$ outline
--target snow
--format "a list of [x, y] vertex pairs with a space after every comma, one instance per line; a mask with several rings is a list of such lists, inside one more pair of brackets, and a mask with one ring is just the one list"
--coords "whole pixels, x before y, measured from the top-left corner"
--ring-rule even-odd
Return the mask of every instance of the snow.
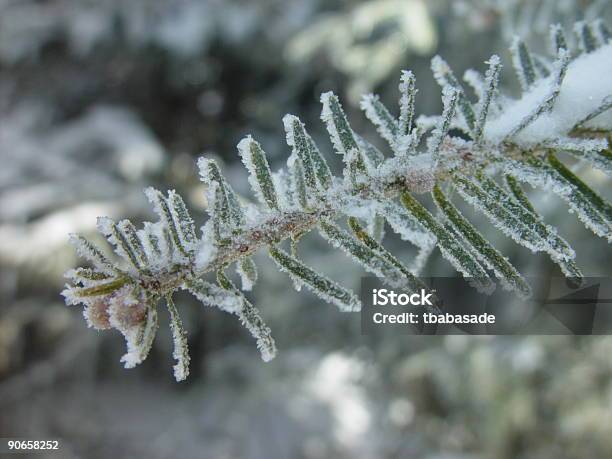
[[[531, 124], [514, 136], [513, 141], [523, 147], [530, 147], [551, 138], [565, 136], [580, 122], [604, 103], [604, 99], [612, 94], [612, 79], [608, 77], [612, 74], [612, 44], [607, 44], [591, 53], [582, 55], [570, 63], [553, 108], [549, 113], [543, 113]], [[485, 139], [494, 144], [500, 144], [513, 129], [545, 100], [554, 81], [554, 75], [539, 81], [519, 99], [510, 103], [499, 117], [488, 122], [485, 128]], [[612, 124], [612, 113], [608, 111], [587, 122], [589, 128], [610, 128]]]

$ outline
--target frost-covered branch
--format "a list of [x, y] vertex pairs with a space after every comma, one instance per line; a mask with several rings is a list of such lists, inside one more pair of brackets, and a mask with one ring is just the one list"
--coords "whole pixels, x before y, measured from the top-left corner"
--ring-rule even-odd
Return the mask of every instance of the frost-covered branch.
[[[296, 248], [302, 235], [316, 229], [325, 240], [394, 288], [425, 288], [417, 276], [435, 246], [444, 258], [477, 288], [488, 292], [498, 285], [527, 298], [532, 290], [520, 273], [450, 201], [450, 189], [490, 220], [503, 234], [532, 251], [546, 253], [567, 277], [578, 282], [582, 275], [574, 260], [574, 250], [534, 209], [520, 185], [522, 181], [558, 194], [593, 233], [612, 243], [612, 207], [558, 159], [557, 153], [566, 152], [610, 175], [612, 168], [608, 139], [612, 130], [612, 79], [612, 44], [600, 22], [575, 26], [579, 50], [568, 50], [561, 28], [554, 26], [551, 32], [556, 53], [550, 61], [532, 54], [526, 44], [516, 39], [512, 46], [513, 63], [523, 91], [517, 100], [499, 93], [498, 83], [502, 63], [497, 55], [490, 57], [485, 75], [470, 70], [466, 79], [476, 90], [477, 101], [473, 101], [446, 62], [437, 56], [432, 63], [433, 75], [442, 88], [443, 113], [435, 117], [415, 117], [416, 80], [411, 72], [402, 72], [397, 117], [374, 95], [364, 96], [361, 107], [390, 149], [385, 154], [353, 130], [337, 96], [330, 92], [321, 95], [322, 117], [335, 152], [343, 157], [342, 176], [334, 176], [318, 146], [295, 115], [285, 115], [283, 122], [291, 152], [285, 168], [272, 172], [263, 146], [250, 136], [240, 141], [237, 148], [249, 175], [249, 182], [257, 202], [246, 202], [235, 193], [214, 160], [202, 158], [198, 161], [201, 180], [207, 185], [208, 219], [198, 234], [182, 198], [175, 192], [145, 191], [160, 219], [137, 230], [128, 220], [117, 222], [100, 217], [98, 227], [114, 247], [121, 262], [111, 260], [84, 238], [74, 235], [71, 240], [93, 268], [79, 268], [66, 274], [73, 281], [64, 292], [68, 304], [84, 303], [88, 325], [100, 329], [117, 328], [125, 337], [129, 348], [122, 360], [128, 368], [142, 362], [150, 349], [157, 326], [157, 304], [164, 303], [168, 309], [175, 346], [175, 375], [178, 381], [188, 376], [187, 337], [171, 295], [178, 289], [188, 290], [202, 303], [236, 315], [253, 336], [265, 362], [274, 357], [276, 348], [268, 327], [242, 292], [251, 290], [259, 277], [252, 254], [264, 248], [281, 271], [288, 274], [297, 290], [303, 286], [344, 311], [360, 310], [358, 296], [299, 260]], [[385, 223], [403, 239], [417, 246], [420, 254], [407, 267], [382, 245]], [[430, 192], [439, 212], [434, 215], [415, 196]], [[236, 287], [224, 272], [234, 264], [243, 288]], [[208, 273], [216, 273], [216, 282], [205, 280]], [[288, 239], [291, 251], [281, 248]]]

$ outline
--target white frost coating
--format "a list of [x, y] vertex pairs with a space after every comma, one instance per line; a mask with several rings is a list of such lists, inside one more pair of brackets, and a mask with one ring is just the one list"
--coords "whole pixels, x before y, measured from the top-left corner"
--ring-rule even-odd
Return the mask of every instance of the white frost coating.
[[[295, 206], [295, 200], [292, 191], [291, 178], [285, 169], [279, 169], [271, 175], [272, 179], [277, 195], [277, 199], [280, 209], [289, 209]], [[288, 167], [294, 162], [296, 157], [292, 154], [287, 161]]]
[[153, 207], [154, 212], [161, 217], [162, 215], [162, 210], [160, 207], [159, 198], [160, 200], [160, 192], [152, 187], [147, 187], [144, 191], [144, 193], [150, 203]]
[[260, 209], [256, 205], [252, 203], [246, 203], [244, 206], [244, 213], [246, 222], [246, 226], [252, 227], [257, 225], [262, 222], [266, 214], [262, 213]]
[[[278, 259], [273, 256], [272, 258], [280, 271], [288, 274], [295, 285], [305, 285], [311, 291], [328, 303], [333, 304], [338, 307], [341, 312], [357, 312], [361, 310], [361, 303], [358, 297], [352, 292], [343, 288], [340, 285], [321, 274], [316, 273], [296, 259], [293, 260], [299, 268], [297, 270], [305, 270], [298, 275], [293, 270], [289, 269]], [[344, 301], [336, 296], [334, 296], [314, 283], [311, 277], [312, 272], [320, 280], [324, 282], [337, 292], [341, 290], [348, 301]], [[279, 250], [282, 256], [291, 259], [289, 255]]]
[[[340, 135], [341, 135], [336, 124], [337, 120], [335, 118], [331, 108], [331, 99], [338, 97], [332, 92], [331, 91], [321, 94], [320, 100], [322, 104], [322, 109], [320, 117], [325, 124], [337, 154], [348, 155]], [[345, 137], [353, 136], [352, 130], [347, 126], [349, 132], [344, 133]]]
[[157, 222], [152, 224], [152, 232], [156, 235], [158, 240], [161, 253], [160, 263], [163, 263], [162, 268], [166, 267], [172, 263], [172, 255], [173, 247], [172, 243], [168, 240], [164, 225], [162, 222]]
[[210, 181], [206, 190], [207, 212], [211, 219], [212, 220], [216, 220], [218, 217], [217, 212], [219, 203], [218, 200], [218, 195], [220, 184], [215, 181]]
[[211, 307], [216, 307], [225, 312], [232, 314], [239, 314], [242, 307], [243, 298], [237, 294], [213, 284], [200, 280], [199, 280], [192, 285], [180, 287], [187, 290], [192, 294], [206, 306]]
[[395, 202], [390, 201], [381, 204], [378, 208], [378, 212], [385, 217], [387, 221], [394, 231], [400, 235], [401, 239], [409, 241], [414, 245], [420, 248], [430, 247], [435, 244], [437, 240], [433, 234], [428, 231], [409, 213], [401, 206]]
[[76, 305], [81, 304], [85, 301], [83, 298], [75, 294], [76, 288], [68, 284], [65, 284], [65, 289], [60, 293], [64, 298], [66, 305]]
[[[606, 97], [612, 94], [612, 61], [612, 44], [608, 44], [593, 52], [580, 56], [570, 63], [558, 96], [551, 112], [545, 113], [515, 136], [513, 140], [521, 146], [528, 147], [554, 137], [566, 136], [578, 122], [586, 118], [601, 105]], [[545, 99], [553, 84], [554, 74], [547, 78], [538, 81], [529, 92], [525, 93], [523, 97], [510, 103], [503, 111], [501, 116], [488, 122], [485, 128], [485, 139], [491, 143], [498, 144], [526, 117]], [[612, 113], [608, 111], [587, 122], [587, 127], [606, 129], [612, 128]]]
[[417, 128], [424, 133], [429, 131], [435, 128], [442, 116], [432, 115], [418, 115], [416, 122]]
[[257, 268], [252, 258], [248, 257], [239, 261], [236, 266], [236, 271], [239, 275], [241, 280], [242, 290], [247, 291], [251, 291], [254, 285], [257, 280], [258, 276]]
[[431, 69], [436, 80], [441, 86], [446, 86], [446, 77], [451, 71], [451, 70], [447, 63], [438, 54], [432, 58], [431, 63]]
[[608, 147], [608, 139], [587, 139], [561, 138], [545, 143], [545, 146], [557, 150], [565, 151], [580, 159], [585, 159], [590, 162], [591, 166], [609, 175], [612, 175], [612, 160], [600, 153]]
[[402, 71], [399, 85], [400, 97], [399, 105], [400, 109], [399, 123], [400, 135], [408, 134], [412, 127], [412, 123], [414, 118], [414, 105], [417, 91], [415, 87], [415, 75], [410, 71]]
[[366, 248], [362, 249], [365, 254], [364, 258], [356, 256], [351, 249], [351, 245], [358, 246], [364, 246], [361, 242], [357, 241], [344, 230], [337, 228], [338, 234], [333, 234], [333, 226], [329, 232], [323, 225], [320, 229], [320, 234], [335, 248], [340, 249], [356, 262], [364, 267], [365, 270], [375, 275], [394, 288], [400, 288], [408, 286], [408, 280], [398, 267], [391, 263], [381, 255], [373, 251], [368, 256], [366, 252], [371, 252]]
[[409, 269], [411, 273], [415, 276], [420, 276], [435, 247], [435, 242], [433, 242], [428, 245], [423, 246], [419, 248], [417, 255]]
[[435, 159], [439, 156], [439, 152], [442, 144], [449, 130], [451, 121], [454, 116], [459, 94], [458, 90], [455, 89], [448, 85], [443, 87], [442, 94], [442, 100], [444, 108], [443, 113], [430, 137], [427, 139], [428, 151]]
[[209, 220], [202, 228], [202, 237], [198, 243], [196, 250], [195, 261], [195, 268], [199, 271], [203, 271], [215, 257], [217, 253], [217, 248], [215, 242], [213, 226], [212, 220]]
[[87, 268], [78, 268], [76, 269], [70, 269], [64, 273], [64, 278], [71, 280], [75, 284], [81, 284], [85, 287], [89, 287], [99, 285], [107, 282], [112, 278], [106, 277], [99, 279], [92, 279], [88, 274], [92, 274], [94, 273], [91, 269]]
[[124, 367], [128, 369], [133, 368], [145, 360], [152, 346], [158, 327], [157, 314], [155, 310], [150, 308], [145, 323], [137, 327], [133, 327], [122, 332], [126, 340], [127, 348], [127, 352], [121, 357], [120, 362], [124, 363]]
[[432, 156], [428, 154], [411, 155], [407, 154], [401, 154], [390, 158], [386, 159], [377, 169], [372, 175], [372, 179], [377, 180], [383, 183], [397, 180], [401, 180], [409, 190], [418, 193], [430, 192], [435, 184], [435, 166]]
[[186, 379], [189, 374], [189, 368], [190, 358], [188, 348], [187, 336], [182, 324], [182, 322], [173, 301], [169, 297], [167, 300], [167, 306], [170, 316], [170, 322], [169, 320], [174, 345], [173, 350], [173, 357], [177, 363], [173, 366], [174, 374], [176, 381], [181, 381]]
[[479, 101], [477, 111], [477, 116], [475, 131], [475, 136], [477, 140], [480, 140], [482, 135], [482, 131], [486, 122], [492, 102], [494, 101], [496, 96], [499, 77], [499, 73], [501, 68], [501, 61], [498, 55], [492, 55], [487, 63], [488, 63], [489, 67], [485, 75], [485, 79], [482, 93], [479, 97]]
[[343, 145], [341, 141], [333, 118], [333, 114], [330, 107], [330, 98], [334, 97], [334, 93], [330, 91], [322, 94], [321, 93], [320, 100], [322, 104], [322, 109], [320, 117], [323, 122], [325, 123], [336, 153], [346, 155], [346, 152]]
[[287, 145], [293, 148], [295, 153], [295, 144], [294, 123], [297, 122], [303, 125], [297, 116], [289, 114], [286, 114], [282, 119], [283, 124], [286, 134], [286, 141]]
[[600, 139], [583, 139], [567, 137], [559, 138], [545, 142], [545, 146], [559, 150], [589, 152], [596, 152], [604, 150], [608, 147], [608, 140], [604, 138]]
[[607, 219], [596, 210], [591, 208], [590, 206], [576, 189], [574, 185], [562, 178], [554, 169], [550, 168], [544, 169], [536, 168], [516, 162], [512, 162], [504, 168], [511, 175], [515, 176], [518, 180], [526, 182], [535, 187], [551, 190], [565, 201], [570, 207], [570, 213], [575, 212], [580, 220], [592, 231], [597, 235], [605, 238], [612, 243], [612, 226]]
[[473, 90], [476, 96], [481, 99], [484, 93], [485, 81], [482, 75], [477, 71], [473, 69], [469, 69], [465, 71], [463, 77], [463, 81], [467, 83]]
[[[180, 251], [176, 246], [174, 240], [166, 241], [166, 235], [163, 230], [166, 229], [170, 230], [170, 226], [174, 224], [172, 220], [172, 215], [170, 209], [166, 213], [161, 202], [165, 199], [162, 193], [152, 187], [148, 187], [143, 191], [151, 204], [155, 213], [160, 217], [160, 240], [164, 240], [166, 244], [168, 256], [175, 262], [181, 264], [185, 263], [189, 261]], [[166, 203], [168, 207], [173, 207], [168, 204]], [[180, 231], [177, 227], [177, 232], [181, 232]], [[169, 239], [173, 239], [172, 235]]]
[[215, 162], [214, 160], [207, 158], [203, 157], [199, 157], [197, 161], [199, 172], [200, 177], [202, 182], [206, 184], [210, 184], [213, 180], [210, 176], [210, 164]]
[[[152, 269], [154, 272], [158, 272], [164, 269], [170, 262], [167, 244], [161, 233], [161, 225], [158, 223], [144, 222], [144, 228], [138, 231], [138, 236], [141, 242], [148, 260], [148, 268]], [[157, 248], [153, 245], [153, 241], [157, 243]]]
[[[261, 184], [258, 178], [257, 168], [254, 162], [252, 148], [255, 147], [255, 148], [259, 147], [258, 143], [253, 139], [251, 135], [244, 138], [238, 143], [237, 147], [243, 163], [249, 172], [248, 182], [255, 193], [259, 201], [266, 206], [270, 207]], [[268, 175], [271, 177], [271, 172], [266, 162], [265, 166], [261, 166], [267, 168]], [[261, 150], [263, 156], [263, 150]]]
[[[382, 104], [378, 95], [372, 94], [368, 94], [363, 96], [359, 107], [365, 112], [366, 116], [376, 127], [378, 134], [391, 145], [393, 145], [395, 141], [395, 135], [392, 129], [397, 130], [397, 121], [393, 118]], [[381, 110], [386, 112], [387, 118], [383, 117], [380, 112]], [[390, 127], [389, 123], [393, 124]]]
[[[180, 243], [186, 251], [191, 252], [195, 249], [196, 241], [195, 232], [193, 228], [193, 221], [187, 212], [183, 201], [180, 195], [177, 194], [175, 190], [169, 190], [167, 202], [170, 213], [176, 228]], [[183, 211], [181, 216], [181, 207]]]
[[558, 180], [557, 176], [550, 171], [543, 170], [518, 161], [508, 161], [504, 167], [504, 173], [512, 176], [520, 181], [542, 189], [549, 190], [556, 194], [563, 196], [571, 193], [573, 188], [570, 183]]
[[247, 300], [243, 298], [242, 307], [237, 314], [243, 326], [246, 327], [256, 341], [257, 347], [260, 352], [261, 357], [264, 362], [270, 362], [276, 355], [277, 351], [275, 342], [271, 335], [271, 331], [270, 329], [261, 318], [256, 308]]
[[69, 241], [75, 248], [79, 256], [80, 256], [90, 261], [97, 269], [106, 274], [112, 275], [115, 274], [115, 270], [112, 265], [103, 255], [101, 251], [90, 242], [77, 234], [71, 233], [69, 236]]
[[[125, 368], [133, 368], [145, 359], [152, 342], [152, 340], [144, 340], [146, 325], [145, 321], [146, 315], [146, 306], [142, 304], [134, 297], [132, 287], [130, 286], [124, 286], [113, 294], [109, 301], [109, 305], [108, 309], [110, 325], [120, 331], [123, 335], [126, 341], [127, 351], [120, 359]], [[144, 345], [149, 344], [149, 349]]]
[[[516, 71], [522, 90], [527, 91], [533, 82], [527, 81], [527, 75], [534, 79], [536, 78], [535, 71], [533, 64], [531, 55], [530, 55], [520, 37], [515, 36], [511, 44], [510, 49], [513, 65]], [[527, 54], [526, 56], [522, 55], [521, 50], [524, 50]], [[525, 57], [526, 61], [523, 60]]]
[[115, 232], [118, 230], [114, 221], [108, 217], [98, 217], [97, 222], [97, 227], [100, 233], [104, 235], [113, 246], [117, 255], [128, 262], [128, 269], [132, 274], [136, 274], [138, 271], [138, 266], [134, 265], [126, 249], [121, 241], [117, 239]]

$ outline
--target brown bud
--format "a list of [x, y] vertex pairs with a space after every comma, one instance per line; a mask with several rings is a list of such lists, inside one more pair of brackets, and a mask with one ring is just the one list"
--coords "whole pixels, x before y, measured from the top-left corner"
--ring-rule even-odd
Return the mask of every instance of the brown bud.
[[109, 304], [107, 298], [95, 298], [93, 301], [86, 305], [83, 314], [89, 326], [99, 330], [109, 329], [111, 326], [109, 319]]

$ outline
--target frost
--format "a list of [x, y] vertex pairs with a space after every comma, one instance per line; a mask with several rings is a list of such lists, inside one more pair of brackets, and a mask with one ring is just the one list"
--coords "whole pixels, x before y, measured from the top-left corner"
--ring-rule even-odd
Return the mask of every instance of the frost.
[[457, 102], [459, 96], [459, 92], [449, 86], [443, 88], [442, 97], [444, 108], [442, 116], [436, 125], [436, 127], [428, 140], [428, 151], [435, 160], [439, 158], [440, 149], [450, 127], [451, 121], [454, 115]]
[[608, 139], [586, 139], [564, 138], [557, 139], [545, 142], [543, 146], [559, 151], [565, 151], [578, 158], [587, 160], [596, 168], [609, 175], [612, 175], [612, 157], [604, 151], [608, 146]]
[[567, 202], [571, 210], [577, 213], [579, 219], [597, 235], [605, 238], [609, 241], [612, 240], [612, 212], [609, 205], [600, 198], [557, 160], [552, 160], [556, 168], [544, 163], [537, 163], [526, 165], [514, 162], [507, 166], [507, 171], [521, 181], [527, 182], [535, 187], [546, 187]]
[[243, 298], [243, 306], [239, 314], [240, 321], [247, 329], [255, 339], [263, 361], [268, 362], [272, 360], [276, 355], [277, 351], [275, 342], [271, 335], [271, 331], [261, 318], [256, 308], [247, 300]]
[[[202, 304], [236, 315], [256, 341], [263, 360], [268, 361], [277, 353], [269, 328], [241, 290], [250, 291], [259, 276], [252, 255], [265, 247], [280, 270], [289, 274], [296, 290], [303, 286], [344, 311], [358, 311], [361, 306], [357, 296], [299, 260], [297, 246], [302, 236], [317, 227], [327, 242], [394, 287], [419, 287], [420, 281], [416, 278], [436, 246], [453, 267], [482, 292], [494, 290], [493, 276], [523, 297], [531, 290], [518, 271], [448, 199], [443, 183], [483, 214], [506, 236], [531, 250], [547, 253], [567, 277], [581, 277], [573, 249], [535, 210], [517, 182], [522, 181], [556, 192], [592, 232], [612, 242], [612, 206], [556, 158], [557, 152], [566, 152], [609, 174], [612, 170], [608, 135], [612, 125], [612, 85], [607, 75], [612, 74], [610, 33], [600, 21], [576, 26], [582, 51], [573, 61], [560, 27], [551, 29], [557, 56], [556, 62], [530, 52], [522, 41], [516, 39], [511, 50], [524, 93], [517, 101], [497, 92], [502, 61], [495, 55], [489, 59], [487, 73], [467, 72], [465, 78], [474, 88], [478, 101], [473, 105], [447, 63], [438, 56], [432, 60], [433, 75], [442, 87], [443, 114], [415, 119], [415, 78], [411, 72], [402, 72], [399, 88], [399, 118], [395, 118], [374, 94], [365, 96], [360, 105], [392, 152], [387, 158], [374, 142], [353, 131], [337, 96], [330, 92], [321, 95], [321, 116], [335, 149], [344, 163], [343, 177], [335, 177], [301, 120], [291, 114], [282, 118], [290, 151], [286, 166], [273, 173], [261, 145], [249, 136], [240, 141], [237, 148], [249, 174], [249, 182], [258, 202], [241, 202], [212, 158], [199, 159], [200, 176], [205, 185], [209, 218], [198, 235], [183, 199], [173, 190], [163, 193], [149, 187], [145, 192], [159, 218], [138, 230], [127, 220], [99, 219], [99, 227], [121, 260], [110, 259], [81, 236], [71, 236], [72, 243], [93, 266], [68, 271], [69, 284], [63, 292], [67, 304], [82, 303], [87, 324], [97, 329], [117, 328], [124, 334], [128, 349], [122, 361], [130, 368], [144, 360], [157, 330], [157, 302], [166, 297], [173, 337], [176, 380], [187, 378], [189, 362], [186, 335], [171, 296], [178, 288], [190, 291]], [[419, 251], [408, 270], [382, 243], [386, 222], [403, 239], [415, 245]], [[438, 211], [435, 217], [414, 195], [431, 192]], [[233, 264], [242, 282], [239, 290], [224, 274]], [[205, 281], [202, 276], [217, 272], [217, 284]], [[505, 188], [490, 177], [497, 173], [504, 175]], [[337, 223], [346, 216], [352, 234]], [[290, 254], [279, 248], [284, 241], [290, 242]]]
[[379, 134], [384, 139], [393, 147], [395, 144], [396, 138], [399, 133], [399, 128], [398, 123], [394, 117], [389, 112], [380, 100], [379, 96], [372, 94], [368, 94], [363, 97], [360, 104], [361, 109], [364, 111], [367, 117], [377, 128]]
[[185, 204], [180, 195], [175, 192], [175, 190], [169, 190], [167, 200], [170, 213], [178, 234], [180, 245], [182, 247], [188, 252], [193, 252], [196, 241], [196, 237], [194, 223], [187, 209]]
[[519, 37], [515, 37], [510, 48], [513, 64], [522, 89], [527, 92], [536, 80], [536, 75], [532, 56], [525, 44]]
[[205, 305], [211, 307], [217, 307], [223, 311], [233, 314], [238, 314], [242, 306], [242, 297], [236, 293], [225, 289], [200, 279], [195, 279], [185, 284], [183, 288], [187, 290]]
[[457, 208], [445, 197], [439, 187], [436, 187], [433, 194], [435, 202], [440, 210], [454, 229], [473, 249], [479, 260], [483, 262], [487, 268], [491, 269], [495, 274], [497, 278], [501, 280], [504, 287], [509, 290], [516, 290], [521, 296], [526, 297], [530, 295], [531, 289], [515, 267], [511, 265], [507, 259], [494, 248], [479, 233], [461, 214]]
[[359, 311], [361, 308], [361, 304], [357, 296], [326, 277], [316, 272], [285, 252], [277, 248], [270, 248], [270, 255], [276, 263], [280, 270], [287, 273], [293, 279], [300, 283], [305, 285], [312, 291], [326, 301], [336, 305], [341, 311]]
[[202, 228], [202, 238], [198, 244], [195, 257], [195, 265], [196, 269], [201, 270], [205, 269], [215, 257], [218, 251], [215, 240], [213, 228], [213, 222], [209, 220]]
[[[365, 171], [365, 165], [354, 134], [351, 128], [344, 112], [336, 95], [331, 92], [321, 94], [321, 100], [322, 106], [321, 119], [325, 124], [335, 149], [337, 153], [343, 155], [345, 163], [352, 162], [351, 171], [351, 175], [355, 176], [359, 173]], [[346, 157], [350, 155], [354, 157], [351, 159]]]
[[416, 81], [413, 73], [409, 71], [402, 71], [399, 87], [400, 95], [400, 101], [399, 134], [403, 136], [408, 135], [411, 131], [414, 117], [415, 107], [415, 102], [417, 91], [416, 86]]
[[562, 26], [559, 24], [555, 24], [550, 27], [550, 40], [553, 45], [553, 50], [556, 54], [560, 49], [569, 49]]
[[473, 69], [469, 69], [464, 72], [463, 81], [467, 83], [471, 87], [478, 98], [481, 99], [484, 94], [485, 88], [485, 82], [483, 76], [477, 71]]
[[262, 204], [266, 205], [271, 210], [279, 210], [279, 205], [277, 197], [277, 192], [274, 185], [270, 168], [265, 154], [260, 145], [250, 135], [239, 142], [237, 147], [241, 156], [243, 162], [249, 173], [249, 182], [251, 187]]
[[496, 96], [500, 70], [501, 70], [501, 64], [499, 56], [494, 55], [488, 60], [489, 68], [486, 73], [481, 96], [477, 111], [477, 118], [474, 130], [474, 139], [478, 142], [481, 138], [486, 120], [492, 103]]
[[204, 158], [199, 158], [198, 164], [202, 181], [208, 185], [207, 196], [208, 208], [208, 212], [214, 222], [215, 228], [216, 236], [220, 238], [225, 237], [231, 232], [244, 226], [245, 222], [244, 212], [238, 198], [233, 190], [222, 175], [219, 167], [215, 160]]
[[329, 222], [321, 222], [320, 227], [320, 232], [327, 241], [333, 246], [341, 249], [348, 254], [368, 271], [381, 278], [392, 287], [399, 288], [407, 286], [404, 275], [396, 266], [380, 255], [359, 241], [355, 239], [345, 231]]
[[118, 290], [107, 300], [109, 303], [108, 310], [110, 326], [120, 331], [126, 340], [127, 352], [122, 356], [121, 360], [126, 368], [132, 368], [144, 361], [152, 345], [157, 329], [157, 316], [155, 311], [151, 306], [144, 303], [135, 294], [133, 287], [127, 285]]
[[292, 157], [297, 157], [302, 162], [305, 184], [310, 190], [315, 191], [319, 190], [317, 179], [317, 171], [312, 157], [317, 154], [313, 150], [313, 144], [312, 140], [306, 132], [303, 124], [296, 116], [290, 115], [285, 115], [283, 122], [286, 133], [287, 144], [292, 148]]
[[546, 252], [556, 257], [567, 258], [573, 258], [574, 254], [569, 247], [560, 246], [554, 241], [558, 241], [556, 233], [553, 228], [540, 222], [536, 218], [517, 203], [490, 179], [483, 177], [481, 182], [474, 183], [464, 176], [456, 176], [455, 182], [461, 195], [466, 201], [485, 214], [498, 229], [518, 243], [535, 252], [540, 251]]
[[[612, 94], [612, 80], [601, 76], [612, 74], [612, 44], [607, 44], [591, 53], [580, 56], [569, 64], [558, 95], [550, 112], [541, 115], [512, 139], [521, 146], [531, 146], [551, 138], [566, 136], [574, 127], [603, 105], [605, 98]], [[502, 140], [524, 119], [540, 106], [550, 92], [550, 88], [554, 85], [554, 75], [540, 81], [520, 99], [510, 103], [499, 117], [488, 122], [485, 128], [485, 139], [496, 144]], [[589, 126], [610, 129], [612, 125], [612, 116], [607, 112], [590, 121]]]
[[287, 210], [293, 207], [298, 207], [299, 205], [296, 200], [296, 196], [294, 192], [292, 171], [293, 167], [287, 169], [279, 169], [271, 175], [272, 182], [276, 193], [276, 200], [280, 209]]
[[158, 272], [167, 266], [169, 260], [168, 249], [164, 242], [161, 225], [149, 222], [145, 222], [142, 229], [137, 233], [147, 258], [148, 262], [148, 268], [152, 269], [154, 272]]
[[176, 212], [171, 210], [172, 205], [168, 202], [161, 192], [151, 187], [145, 189], [145, 194], [153, 206], [155, 213], [160, 217], [160, 221], [163, 226], [163, 231], [168, 231], [163, 236], [168, 247], [168, 251], [173, 261], [180, 263], [184, 263], [188, 261], [189, 252], [193, 250], [191, 245], [183, 246], [187, 242], [184, 237], [180, 232], [178, 225]]
[[96, 246], [81, 236], [76, 234], [69, 234], [69, 241], [76, 249], [78, 254], [89, 261], [99, 270], [104, 273], [111, 275], [115, 274], [116, 270], [112, 264]]
[[253, 286], [257, 280], [258, 276], [257, 267], [255, 263], [252, 258], [248, 257], [239, 261], [236, 266], [236, 270], [240, 277], [242, 286], [242, 290], [248, 291], [252, 290]]
[[[461, 85], [446, 62], [439, 56], [435, 56], [431, 62], [431, 67], [435, 78], [443, 90], [443, 99], [445, 108], [450, 101], [444, 100], [455, 96], [457, 105], [469, 132], [473, 132], [476, 121], [474, 111], [471, 104], [467, 98]], [[447, 87], [452, 88], [457, 94], [446, 96], [444, 93]], [[444, 119], [446, 114], [442, 114]], [[452, 102], [453, 106], [456, 103]]]
[[577, 37], [578, 43], [580, 48], [583, 53], [589, 53], [595, 50], [598, 45], [597, 40], [590, 25], [583, 21], [578, 21], [574, 26], [574, 31]]
[[458, 238], [454, 237], [444, 226], [437, 222], [435, 218], [415, 199], [408, 193], [404, 192], [401, 197], [403, 205], [412, 215], [416, 219], [429, 231], [434, 234], [437, 239], [437, 246], [440, 250], [443, 256], [450, 262], [453, 267], [465, 277], [471, 281], [478, 290], [485, 292], [491, 292], [495, 287], [485, 270], [461, 244]]
[[410, 214], [401, 206], [394, 202], [385, 202], [380, 205], [380, 211], [394, 231], [400, 235], [401, 239], [408, 241], [420, 248], [429, 247], [435, 244], [437, 238], [428, 231], [422, 225], [414, 216]]
[[181, 320], [175, 305], [171, 297], [167, 297], [166, 304], [170, 317], [170, 326], [172, 334], [174, 346], [173, 353], [173, 358], [177, 361], [173, 368], [174, 370], [174, 375], [177, 382], [185, 380], [189, 374], [189, 369], [190, 359], [187, 341], [187, 336], [182, 324]]
[[143, 267], [136, 250], [130, 243], [126, 235], [113, 220], [107, 217], [99, 217], [97, 224], [99, 230], [115, 248], [116, 253], [130, 264], [130, 268], [132, 272], [139, 272]]

